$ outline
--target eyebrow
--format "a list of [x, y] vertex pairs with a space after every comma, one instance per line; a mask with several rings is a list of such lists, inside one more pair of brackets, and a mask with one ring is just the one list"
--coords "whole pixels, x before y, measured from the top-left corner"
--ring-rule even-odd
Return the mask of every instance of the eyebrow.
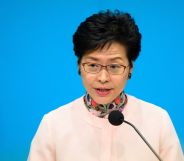
[[88, 56], [90, 57], [86, 57], [86, 59], [90, 59], [96, 61], [100, 60], [99, 59], [94, 57]]
[[[116, 57], [114, 58], [110, 58], [110, 61], [119, 60], [125, 61], [124, 60], [122, 57]], [[96, 61], [99, 61], [99, 59], [91, 56], [85, 58], [88, 59]]]
[[117, 57], [109, 59], [112, 61], [115, 60], [119, 60], [117, 59], [121, 60], [125, 60], [121, 57]]

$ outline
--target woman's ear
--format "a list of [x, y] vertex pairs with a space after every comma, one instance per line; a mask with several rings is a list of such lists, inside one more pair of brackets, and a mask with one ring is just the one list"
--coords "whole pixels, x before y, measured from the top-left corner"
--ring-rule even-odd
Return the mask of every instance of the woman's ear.
[[128, 75], [128, 79], [131, 79], [134, 66], [134, 64], [132, 60], [131, 62]]
[[78, 74], [81, 75], [80, 63], [79, 65], [78, 63]]
[[132, 73], [129, 73], [128, 75], [128, 79], [131, 79], [132, 75]]
[[77, 62], [78, 66], [78, 73], [81, 77], [81, 58], [79, 58]]

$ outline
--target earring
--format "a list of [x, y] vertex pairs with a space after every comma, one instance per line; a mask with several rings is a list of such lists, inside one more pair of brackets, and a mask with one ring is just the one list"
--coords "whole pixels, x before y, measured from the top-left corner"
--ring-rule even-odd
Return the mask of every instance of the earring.
[[132, 75], [132, 73], [129, 73], [128, 75], [128, 79], [131, 79]]
[[78, 70], [78, 74], [81, 75], [81, 72], [79, 68]]

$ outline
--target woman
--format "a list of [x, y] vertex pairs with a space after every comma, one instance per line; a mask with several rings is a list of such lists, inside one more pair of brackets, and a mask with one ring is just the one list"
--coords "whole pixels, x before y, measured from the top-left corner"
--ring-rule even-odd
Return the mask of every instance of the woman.
[[[89, 17], [83, 22], [79, 26], [73, 37], [74, 48], [75, 54], [78, 58], [78, 69], [82, 79], [84, 86], [86, 90], [86, 94], [80, 98], [45, 115], [32, 142], [28, 161], [153, 161], [161, 159], [164, 161], [183, 161], [183, 155], [177, 135], [170, 119], [166, 111], [159, 107], [141, 100], [132, 96], [126, 94], [124, 90], [127, 80], [131, 78], [134, 62], [137, 58], [141, 49], [141, 35], [138, 28], [130, 14], [121, 12], [117, 10], [114, 12], [108, 10], [93, 15]], [[153, 153], [129, 124], [116, 124], [112, 125], [109, 120], [112, 111], [118, 111], [124, 115], [125, 120], [131, 123], [137, 127], [151, 145], [158, 157]]]

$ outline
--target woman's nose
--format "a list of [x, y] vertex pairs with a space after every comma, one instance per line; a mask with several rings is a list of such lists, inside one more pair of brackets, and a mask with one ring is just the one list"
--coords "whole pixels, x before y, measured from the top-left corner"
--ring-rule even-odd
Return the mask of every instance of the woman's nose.
[[98, 73], [97, 78], [99, 82], [104, 83], [109, 82], [110, 78], [110, 76], [107, 70], [105, 69], [107, 68], [102, 68], [102, 70]]

